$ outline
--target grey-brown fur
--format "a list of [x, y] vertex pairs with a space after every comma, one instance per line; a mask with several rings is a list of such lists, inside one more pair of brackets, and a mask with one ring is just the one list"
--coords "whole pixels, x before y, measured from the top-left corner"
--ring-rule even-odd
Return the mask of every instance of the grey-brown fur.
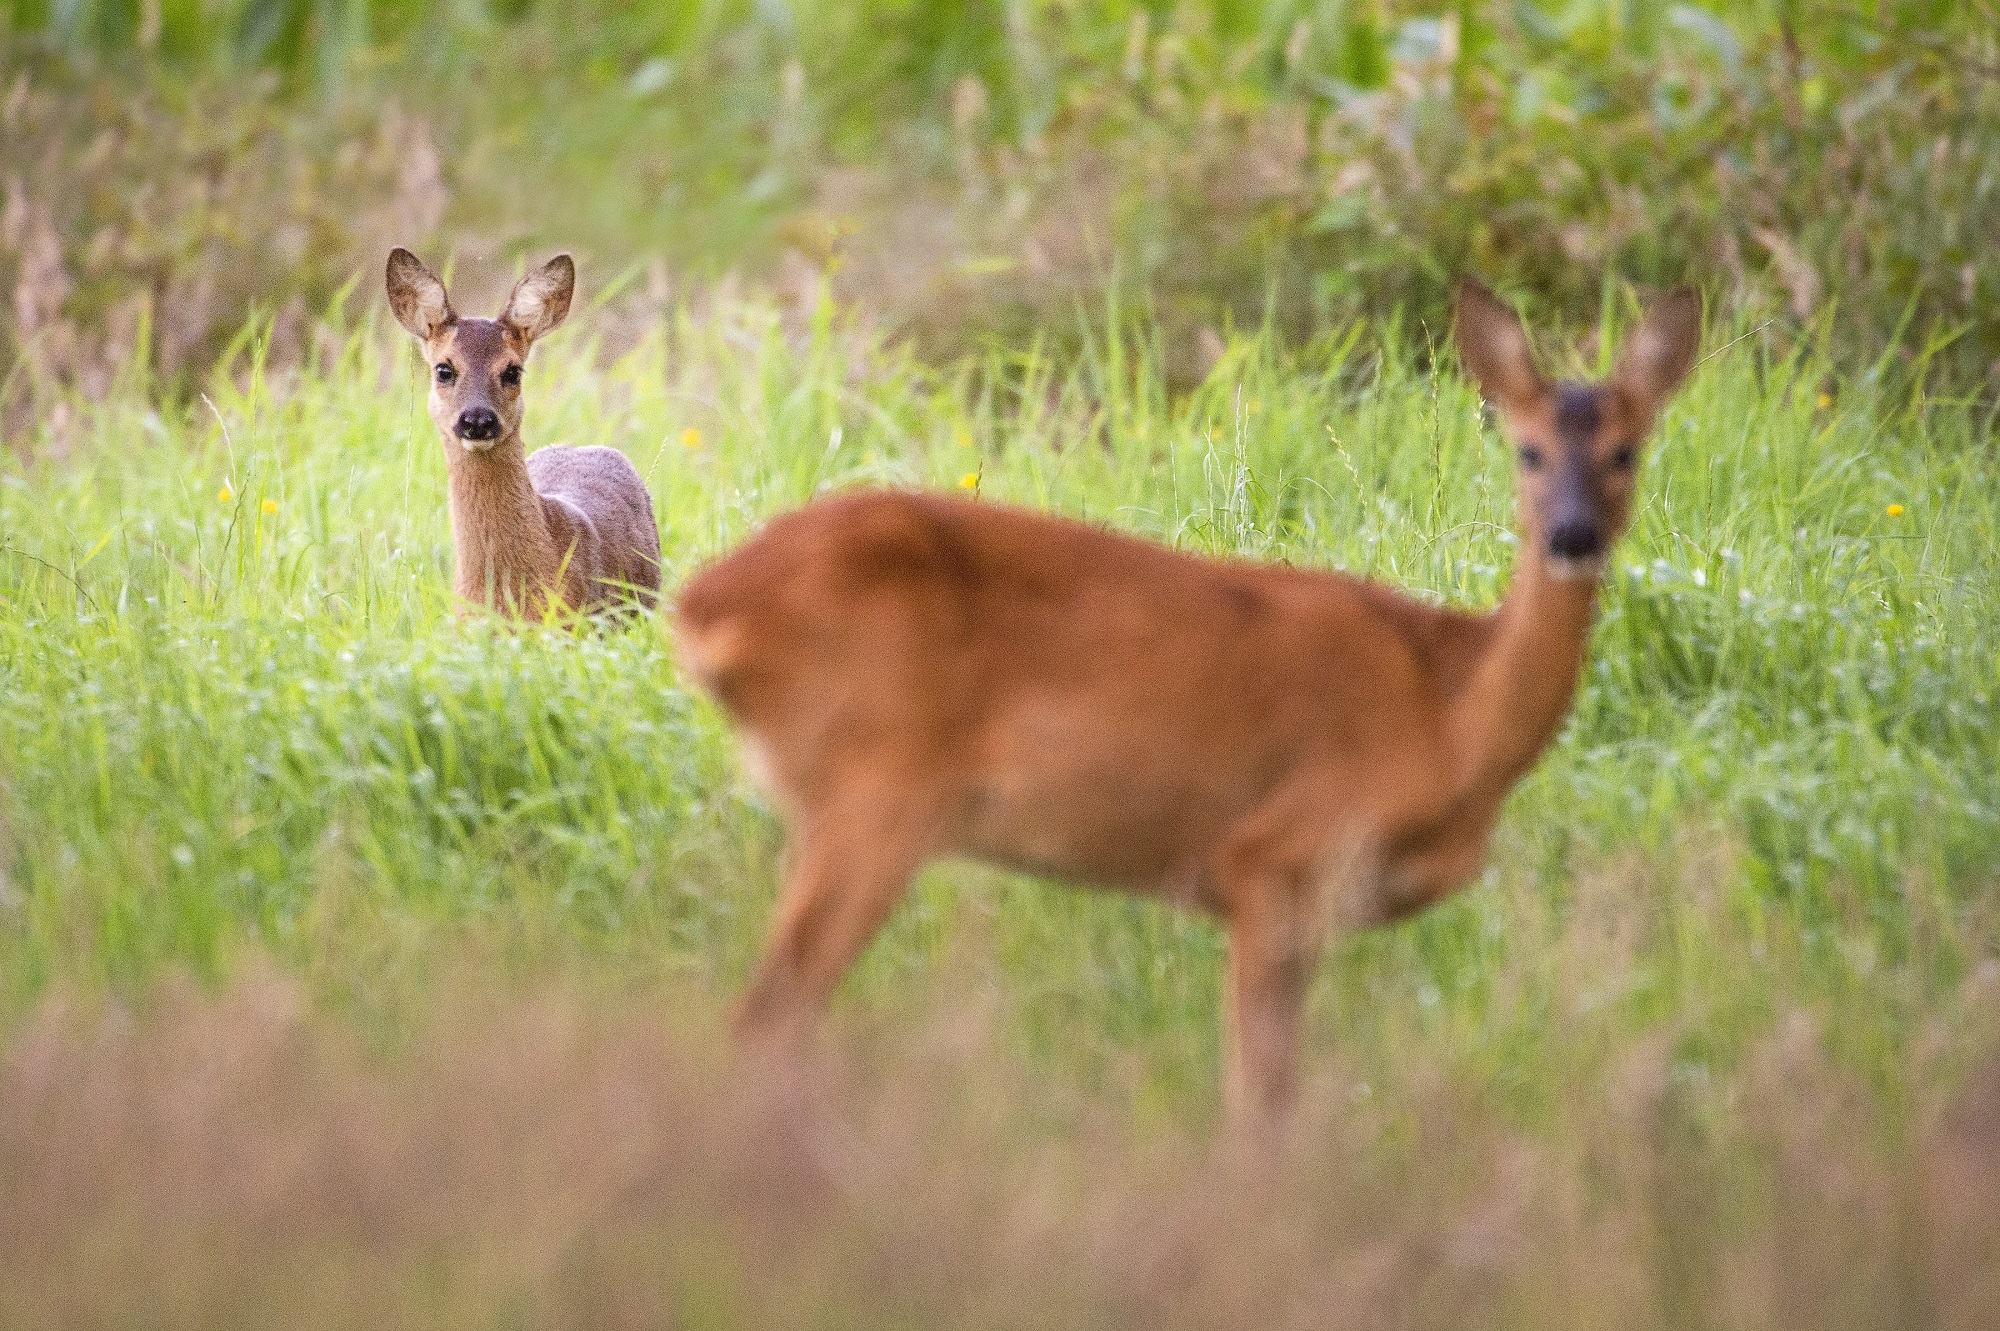
[[534, 342], [565, 319], [574, 289], [574, 265], [562, 254], [520, 280], [498, 320], [462, 319], [455, 315], [442, 282], [408, 251], [397, 247], [389, 257], [386, 279], [390, 304], [398, 319], [424, 346], [431, 382], [429, 409], [444, 444], [448, 473], [456, 590], [460, 596], [486, 606], [533, 616], [549, 609], [552, 591], [568, 609], [590, 612], [633, 601], [650, 608], [660, 587], [660, 546], [650, 498], [638, 473], [621, 453], [611, 448], [551, 446], [527, 455], [521, 439], [523, 367]]

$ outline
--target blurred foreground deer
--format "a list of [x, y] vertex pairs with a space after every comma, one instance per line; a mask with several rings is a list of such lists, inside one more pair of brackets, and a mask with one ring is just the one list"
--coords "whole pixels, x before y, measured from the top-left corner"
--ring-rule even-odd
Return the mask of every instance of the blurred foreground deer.
[[752, 1035], [790, 1026], [820, 1004], [928, 859], [951, 855], [1159, 896], [1213, 913], [1228, 927], [1226, 1096], [1233, 1112], [1279, 1108], [1292, 1096], [1303, 1002], [1325, 931], [1395, 920], [1438, 900], [1477, 873], [1504, 797], [1552, 739], [1571, 705], [1605, 556], [1627, 525], [1640, 444], [1695, 357], [1700, 326], [1698, 298], [1683, 289], [1657, 303], [1602, 384], [1548, 383], [1538, 371], [1518, 317], [1481, 287], [1460, 288], [1455, 335], [1460, 354], [1518, 447], [1519, 556], [1505, 601], [1488, 615], [1441, 609], [1344, 574], [1194, 557], [1076, 522], [966, 500], [899, 492], [847, 493], [785, 515], [687, 584], [676, 609], [683, 658], [740, 727], [750, 762], [783, 803], [792, 836], [789, 871], [766, 952], [737, 1020]]
[[400, 324], [421, 341], [430, 372], [429, 412], [443, 440], [449, 478], [449, 506], [458, 596], [489, 607], [531, 617], [564, 610], [591, 611], [630, 600], [650, 607], [660, 587], [660, 540], [648, 491], [632, 464], [616, 449], [598, 446], [550, 446], [525, 455], [521, 434], [523, 369], [534, 342], [564, 322], [573, 296], [576, 270], [567, 253], [521, 278], [498, 320], [459, 318], [440, 279], [408, 250], [398, 247], [388, 257], [386, 280], [390, 305]]

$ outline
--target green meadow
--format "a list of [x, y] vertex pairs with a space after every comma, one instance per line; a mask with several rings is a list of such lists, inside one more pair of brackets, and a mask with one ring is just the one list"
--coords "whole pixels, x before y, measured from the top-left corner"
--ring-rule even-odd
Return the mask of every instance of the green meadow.
[[[507, 629], [452, 605], [442, 460], [414, 351], [366, 320], [298, 372], [267, 376], [251, 344], [212, 395], [172, 408], [131, 395], [84, 409], [69, 458], [8, 461], [4, 487], [8, 777], [17, 916], [7, 972], [26, 993], [62, 977], [140, 980], [167, 964], [217, 974], [246, 946], [292, 952], [310, 937], [314, 886], [332, 874], [408, 927], [550, 917], [581, 945], [620, 953], [635, 926], [690, 965], [739, 930], [713, 876], [754, 879], [769, 820], [733, 777], [723, 727], [675, 670], [668, 615], [629, 630]], [[1889, 955], [1908, 955], [1911, 901], [1958, 910], [2000, 847], [1994, 780], [1991, 567], [1996, 541], [1992, 423], [1972, 404], [1887, 394], [1830, 368], [1809, 340], [1784, 346], [1727, 323], [1650, 443], [1643, 504], [1610, 576], [1576, 717], [1513, 809], [1502, 868], [1560, 885], [1578, 859], [1663, 848], [1693, 824], [1728, 828], [1736, 909], [1813, 932], [1864, 928]], [[671, 584], [779, 511], [844, 486], [934, 486], [1106, 523], [1207, 553], [1347, 569], [1443, 602], [1486, 607], [1504, 591], [1512, 544], [1510, 451], [1450, 363], [1422, 366], [1365, 326], [1293, 351], [1245, 334], [1194, 393], [1168, 397], [1143, 328], [1093, 334], [1075, 358], [1003, 353], [932, 368], [844, 328], [825, 304], [795, 328], [754, 304], [678, 321], [613, 358], [591, 344], [587, 310], [534, 364], [529, 440], [621, 447], [656, 496]], [[1546, 358], [1585, 375], [1603, 352], [1556, 345]], [[559, 895], [527, 903], [528, 882], [553, 878]]]
[[[17, 1045], [48, 1009], [152, 1008], [163, 992], [276, 982], [384, 1058], [422, 1042], [457, 994], [550, 992], [662, 1015], [669, 1038], [711, 1049], [774, 896], [782, 829], [736, 767], [724, 721], [677, 671], [668, 615], [624, 627], [506, 626], [452, 604], [441, 446], [424, 412], [423, 365], [385, 317], [360, 314], [295, 371], [265, 370], [254, 330], [205, 396], [167, 407], [136, 386], [77, 409], [66, 457], [10, 456], [0, 483], [0, 820], [6, 840], [0, 976]], [[1984, 1055], [1996, 937], [1990, 890], [2000, 853], [1992, 593], [2000, 503], [1990, 411], [1835, 370], [1818, 345], [1723, 317], [1651, 444], [1635, 526], [1616, 554], [1573, 721], [1511, 800], [1485, 877], [1438, 910], [1331, 948], [1311, 1002], [1308, 1083], [1333, 1107], [1384, 1088], [1378, 1150], [1410, 1151], [1436, 1133], [1439, 1097], [1486, 1129], [1561, 1140], [1639, 1057], [1657, 1060], [1672, 1107], [1716, 1139], [1676, 1150], [1737, 1152], [1742, 1081], [1803, 1021], [1819, 1072], [1858, 1087], [1849, 1150], [1907, 1151]], [[1196, 390], [1170, 395], [1144, 324], [1099, 320], [1073, 357], [1000, 352], [929, 366], [849, 325], [824, 301], [801, 320], [751, 302], [682, 315], [614, 356], [593, 341], [588, 307], [531, 364], [528, 440], [620, 446], [648, 480], [665, 536], [670, 585], [773, 513], [847, 485], [927, 485], [1067, 513], [1208, 553], [1349, 569], [1439, 601], [1493, 604], [1511, 564], [1511, 451], [1448, 356], [1422, 362], [1369, 324], [1299, 347], [1238, 335]], [[1010, 1151], [1103, 1121], [1134, 1151], [1214, 1123], [1220, 935], [1210, 923], [1156, 906], [948, 864], [931, 869], [841, 993], [831, 1040], [891, 1083], [951, 1012], [979, 1030], [967, 1077], [1011, 1087]], [[1543, 345], [1550, 366], [1593, 373], [1616, 337]]]
[[[1975, 1328], [2000, 1324], [2000, 653], [2000, 411], [1994, 393], [2000, 86], [1991, 5], [1250, 3], [584, 5], [0, 3], [0, 791], [0, 1327], [177, 1326]], [[932, 865], [845, 982], [813, 1046], [789, 1061], [746, 1057], [724, 1034], [781, 877], [784, 828], [739, 767], [727, 724], [678, 668], [670, 613], [607, 625], [508, 624], [454, 603], [442, 446], [425, 412], [426, 367], [382, 307], [381, 258], [395, 242], [440, 265], [464, 311], [489, 314], [523, 264], [574, 249], [581, 303], [528, 364], [525, 440], [623, 449], [654, 496], [670, 588], [778, 512], [849, 486], [923, 486], [1070, 515], [1206, 554], [1348, 570], [1441, 603], [1495, 605], [1513, 564], [1512, 451], [1447, 344], [1449, 282], [1480, 274], [1528, 311], [1551, 374], [1602, 375], [1650, 289], [1692, 279], [1707, 297], [1703, 358], [1652, 434], [1569, 723], [1509, 800], [1483, 875], [1427, 914], [1330, 944], [1311, 995], [1298, 1115], [1261, 1148], [1228, 1133], [1219, 1109], [1221, 931], [1166, 906], [956, 863]]]
[[[213, 394], [170, 408], [133, 394], [85, 408], [70, 458], [8, 462], [4, 485], [6, 813], [11, 859], [4, 973], [17, 1003], [64, 982], [133, 987], [173, 968], [212, 978], [267, 953], [356, 995], [463, 930], [507, 935], [524, 966], [589, 961], [721, 991], [739, 974], [770, 893], [777, 826], [734, 769], [725, 725], [676, 670], [668, 615], [628, 628], [505, 627], [452, 605], [441, 457], [414, 352], [365, 319], [297, 372], [265, 374], [252, 340]], [[1486, 887], [1411, 927], [1354, 945], [1329, 980], [1422, 991], [1446, 1018], [1534, 1037], [1528, 1010], [1491, 1011], [1490, 970], [1508, 954], [1511, 888], [1558, 907], [1594, 864], [1701, 844], [1714, 853], [1718, 919], [1769, 942], [1816, 997], [1859, 996], [1894, 978], [1914, 985], [1869, 1016], [1890, 1034], [1982, 953], [1977, 909], [2000, 846], [1994, 743], [1992, 563], [1999, 517], [1990, 422], [1968, 404], [1887, 395], [1828, 366], [1809, 340], [1787, 347], [1725, 322], [1650, 446], [1643, 505], [1611, 572], [1574, 721], [1516, 798]], [[1200, 389], [1169, 398], [1143, 327], [1091, 333], [1075, 358], [998, 354], [930, 368], [842, 326], [828, 305], [797, 327], [750, 304], [676, 322], [614, 357], [592, 347], [587, 310], [534, 364], [529, 440], [620, 446], [645, 475], [659, 509], [671, 585], [774, 513], [843, 486], [938, 486], [1102, 522], [1206, 553], [1344, 568], [1443, 602], [1485, 607], [1504, 591], [1512, 544], [1510, 451], [1450, 363], [1422, 366], [1364, 324], [1301, 349], [1239, 336]], [[873, 1006], [941, 966], [972, 920], [985, 920], [993, 965], [1022, 969], [1029, 1013], [1087, 1012], [1104, 1039], [1179, 1077], [1213, 1045], [1211, 934], [1153, 911], [943, 870], [873, 956], [855, 997]], [[1691, 956], [1624, 998], [1634, 1020], [1653, 1020], [1709, 981]], [[1763, 974], [1743, 977], [1747, 1007], [1711, 1034], [1728, 1044], [1775, 995]], [[1596, 345], [1546, 350], [1575, 374], [1595, 369]], [[1129, 930], [1154, 954], [1131, 972]]]

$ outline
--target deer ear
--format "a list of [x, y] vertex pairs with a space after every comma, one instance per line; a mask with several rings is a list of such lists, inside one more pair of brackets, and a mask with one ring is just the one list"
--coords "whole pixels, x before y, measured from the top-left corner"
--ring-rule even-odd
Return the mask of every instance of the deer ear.
[[1482, 395], [1511, 417], [1525, 414], [1548, 391], [1533, 358], [1527, 334], [1517, 314], [1482, 285], [1468, 280], [1461, 282], [1456, 293], [1454, 339], [1463, 365], [1477, 382]]
[[409, 250], [397, 246], [390, 252], [386, 269], [386, 288], [391, 309], [400, 324], [418, 339], [427, 341], [443, 328], [456, 321], [444, 283]]
[[571, 258], [567, 253], [558, 255], [522, 278], [517, 284], [499, 321], [516, 335], [531, 343], [559, 326], [567, 316], [575, 287], [575, 268]]
[[1690, 287], [1677, 288], [1655, 302], [1621, 351], [1611, 377], [1612, 385], [1638, 410], [1650, 418], [1679, 385], [1694, 364], [1701, 332], [1701, 303], [1698, 293]]

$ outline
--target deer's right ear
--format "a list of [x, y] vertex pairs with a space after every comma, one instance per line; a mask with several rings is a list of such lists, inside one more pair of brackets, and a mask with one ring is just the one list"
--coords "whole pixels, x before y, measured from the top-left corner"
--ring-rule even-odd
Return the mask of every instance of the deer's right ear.
[[569, 312], [575, 285], [575, 265], [570, 255], [562, 253], [523, 277], [517, 284], [499, 321], [530, 345], [560, 325]]
[[1547, 388], [1534, 362], [1526, 331], [1515, 311], [1478, 283], [1468, 280], [1461, 282], [1456, 293], [1454, 339], [1463, 365], [1476, 381], [1484, 397], [1510, 416], [1525, 414], [1546, 394]]
[[398, 246], [390, 252], [386, 270], [386, 288], [391, 309], [402, 326], [420, 340], [427, 341], [456, 319], [444, 283], [407, 249]]
[[1612, 380], [1634, 406], [1650, 418], [1681, 383], [1695, 363], [1701, 332], [1701, 300], [1694, 288], [1684, 287], [1672, 290], [1653, 304], [1639, 328], [1632, 334], [1616, 361]]

